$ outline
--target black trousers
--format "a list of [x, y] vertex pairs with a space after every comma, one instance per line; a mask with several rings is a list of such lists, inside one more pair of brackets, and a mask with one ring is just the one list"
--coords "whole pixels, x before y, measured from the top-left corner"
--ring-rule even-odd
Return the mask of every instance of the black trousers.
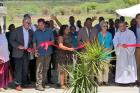
[[36, 58], [32, 59], [34, 60], [30, 60], [29, 65], [29, 77], [31, 82], [36, 82]]
[[16, 58], [14, 59], [15, 63], [15, 84], [18, 85], [22, 85], [27, 84], [28, 78], [28, 73], [29, 61], [29, 57], [28, 53], [25, 52], [23, 56], [20, 58]]
[[52, 73], [51, 69], [52, 71], [51, 66], [52, 62], [51, 64], [52, 61], [50, 61], [49, 66], [49, 68], [47, 72], [47, 79], [48, 83], [49, 83], [53, 82], [51, 80], [52, 76], [51, 72]]
[[10, 56], [10, 68], [12, 76], [13, 77], [14, 77], [15, 67], [15, 65], [14, 58]]

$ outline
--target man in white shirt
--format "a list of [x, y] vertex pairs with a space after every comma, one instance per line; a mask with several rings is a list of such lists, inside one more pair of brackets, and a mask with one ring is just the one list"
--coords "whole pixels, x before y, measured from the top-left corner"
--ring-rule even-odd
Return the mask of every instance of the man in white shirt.
[[23, 25], [17, 28], [16, 29], [15, 31], [11, 32], [10, 39], [10, 43], [13, 48], [12, 55], [13, 59], [14, 57], [15, 67], [15, 80], [16, 90], [18, 91], [22, 91], [22, 90], [21, 86], [24, 85], [28, 84], [27, 83], [28, 65], [29, 67], [29, 58], [30, 54], [27, 49], [30, 48], [34, 47], [33, 46], [33, 40], [32, 42], [33, 37], [33, 33], [31, 29], [30, 31], [30, 22], [31, 24], [30, 20], [31, 21], [28, 17], [24, 17], [26, 18], [23, 18]]
[[[30, 63], [29, 63], [29, 80], [30, 80], [30, 82], [35, 82], [36, 81], [36, 72], [35, 71], [36, 71], [36, 59], [32, 53], [30, 53]], [[32, 19], [31, 16], [29, 14], [26, 14], [24, 15], [24, 18], [29, 18], [30, 19], [30, 28], [33, 31], [33, 33], [37, 30], [37, 27], [34, 24], [32, 24]], [[26, 31], [25, 31], [26, 32]], [[25, 34], [26, 34], [26, 33]], [[26, 38], [27, 39], [27, 38]], [[25, 41], [26, 41], [26, 40]]]

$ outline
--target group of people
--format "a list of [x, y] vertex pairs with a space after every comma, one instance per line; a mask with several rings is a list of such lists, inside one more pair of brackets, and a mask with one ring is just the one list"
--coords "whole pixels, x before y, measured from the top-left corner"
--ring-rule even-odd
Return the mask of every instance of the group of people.
[[[99, 43], [107, 49], [115, 50], [115, 54], [109, 56], [116, 56], [116, 64], [113, 60], [112, 64], [115, 64], [115, 72], [114, 74], [115, 78], [115, 82], [119, 84], [129, 84], [136, 83], [138, 86], [140, 83], [140, 48], [135, 46], [131, 47], [127, 47], [128, 44], [140, 44], [140, 14], [137, 14], [135, 19], [132, 19], [131, 23], [131, 27], [129, 28], [127, 23], [125, 22], [125, 18], [122, 16], [114, 21], [112, 18], [107, 21], [105, 21], [104, 17], [99, 17], [99, 23], [94, 26], [92, 24], [96, 19], [96, 17], [87, 17], [83, 25], [79, 19], [76, 23], [74, 16], [69, 16], [69, 25], [64, 25], [58, 20], [56, 16], [51, 16], [52, 19], [48, 21], [42, 18], [38, 19], [37, 24], [38, 25], [32, 24], [32, 20], [30, 14], [25, 14], [22, 21], [22, 26], [16, 27], [13, 23], [9, 27], [9, 31], [5, 35], [0, 28], [0, 90], [6, 89], [10, 80], [10, 76], [12, 75], [16, 91], [22, 91], [22, 88], [27, 87], [31, 81], [35, 82], [36, 90], [43, 91], [45, 90], [46, 81], [47, 79], [48, 83], [55, 83], [60, 85], [60, 87], [64, 89], [67, 88], [67, 84], [70, 80], [68, 73], [64, 70], [63, 66], [68, 67], [66, 66], [73, 63], [74, 53], [75, 49], [80, 45], [85, 44], [89, 44], [93, 42], [98, 39]], [[100, 85], [107, 85], [109, 80], [109, 72], [112, 72], [109, 67], [106, 67], [98, 76], [97, 80]], [[48, 41], [53, 43], [59, 46], [59, 48], [57, 47], [50, 46], [46, 49], [39, 45], [43, 42], [48, 42]], [[58, 70], [58, 82], [53, 82], [52, 80], [52, 70]], [[55, 26], [55, 22], [57, 23], [57, 27]], [[34, 51], [30, 50], [33, 49]]]

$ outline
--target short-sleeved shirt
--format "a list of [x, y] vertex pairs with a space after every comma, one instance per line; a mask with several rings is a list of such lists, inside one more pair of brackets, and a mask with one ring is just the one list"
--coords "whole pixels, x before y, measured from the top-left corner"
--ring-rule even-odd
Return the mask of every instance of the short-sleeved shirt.
[[39, 54], [39, 56], [47, 56], [51, 55], [53, 50], [52, 51], [52, 46], [50, 46], [49, 45], [48, 50], [46, 50], [42, 47], [38, 45], [40, 45], [40, 43], [50, 41], [54, 41], [54, 36], [52, 31], [50, 30], [52, 29], [46, 28], [45, 31], [42, 31], [38, 29], [34, 32], [34, 36], [33, 40], [35, 44], [36, 42], [38, 52]]

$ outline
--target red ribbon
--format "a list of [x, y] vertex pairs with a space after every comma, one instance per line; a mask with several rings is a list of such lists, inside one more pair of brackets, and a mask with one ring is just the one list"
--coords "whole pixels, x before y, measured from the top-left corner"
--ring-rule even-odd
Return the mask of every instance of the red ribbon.
[[[39, 46], [46, 48], [44, 49], [47, 50], [49, 46], [53, 46], [59, 48], [61, 48], [59, 46], [50, 41], [46, 42], [39, 43], [41, 44]], [[80, 45], [76, 48], [73, 48], [76, 50], [81, 49], [85, 47], [84, 45]]]
[[2, 74], [4, 71], [4, 66], [5, 65], [1, 64], [2, 66], [0, 70], [0, 74]]
[[126, 44], [125, 46], [126, 48], [131, 47], [140, 47], [140, 44]]
[[86, 47], [84, 45], [80, 45], [76, 48], [73, 49], [77, 50], [81, 49]]
[[30, 53], [35, 51], [35, 49], [31, 48], [27, 48], [29, 49], [25, 49], [26, 51]]
[[[59, 46], [50, 41], [46, 42], [39, 43], [41, 44], [38, 46], [44, 47], [45, 50], [47, 50], [49, 46], [53, 46], [57, 48], [61, 48]], [[140, 47], [140, 44], [127, 44], [126, 43], [125, 48], [132, 47]], [[76, 48], [73, 48], [76, 50], [81, 49], [85, 47], [84, 45], [80, 45]], [[35, 52], [35, 49], [31, 48], [27, 48], [29, 49], [26, 49], [26, 51], [31, 52]]]
[[[0, 65], [1, 65], [0, 72], [1, 75], [4, 71], [4, 66], [2, 62]], [[1, 58], [0, 60], [3, 61]]]
[[[59, 46], [50, 41], [46, 42], [43, 42], [39, 44], [39, 46], [44, 47], [45, 51], [46, 49], [47, 51], [49, 46], [53, 46], [57, 48], [61, 48]], [[73, 48], [76, 50], [81, 49], [85, 47], [84, 45], [80, 45], [76, 48]], [[26, 49], [27, 52], [35, 52], [35, 49], [31, 48]]]

